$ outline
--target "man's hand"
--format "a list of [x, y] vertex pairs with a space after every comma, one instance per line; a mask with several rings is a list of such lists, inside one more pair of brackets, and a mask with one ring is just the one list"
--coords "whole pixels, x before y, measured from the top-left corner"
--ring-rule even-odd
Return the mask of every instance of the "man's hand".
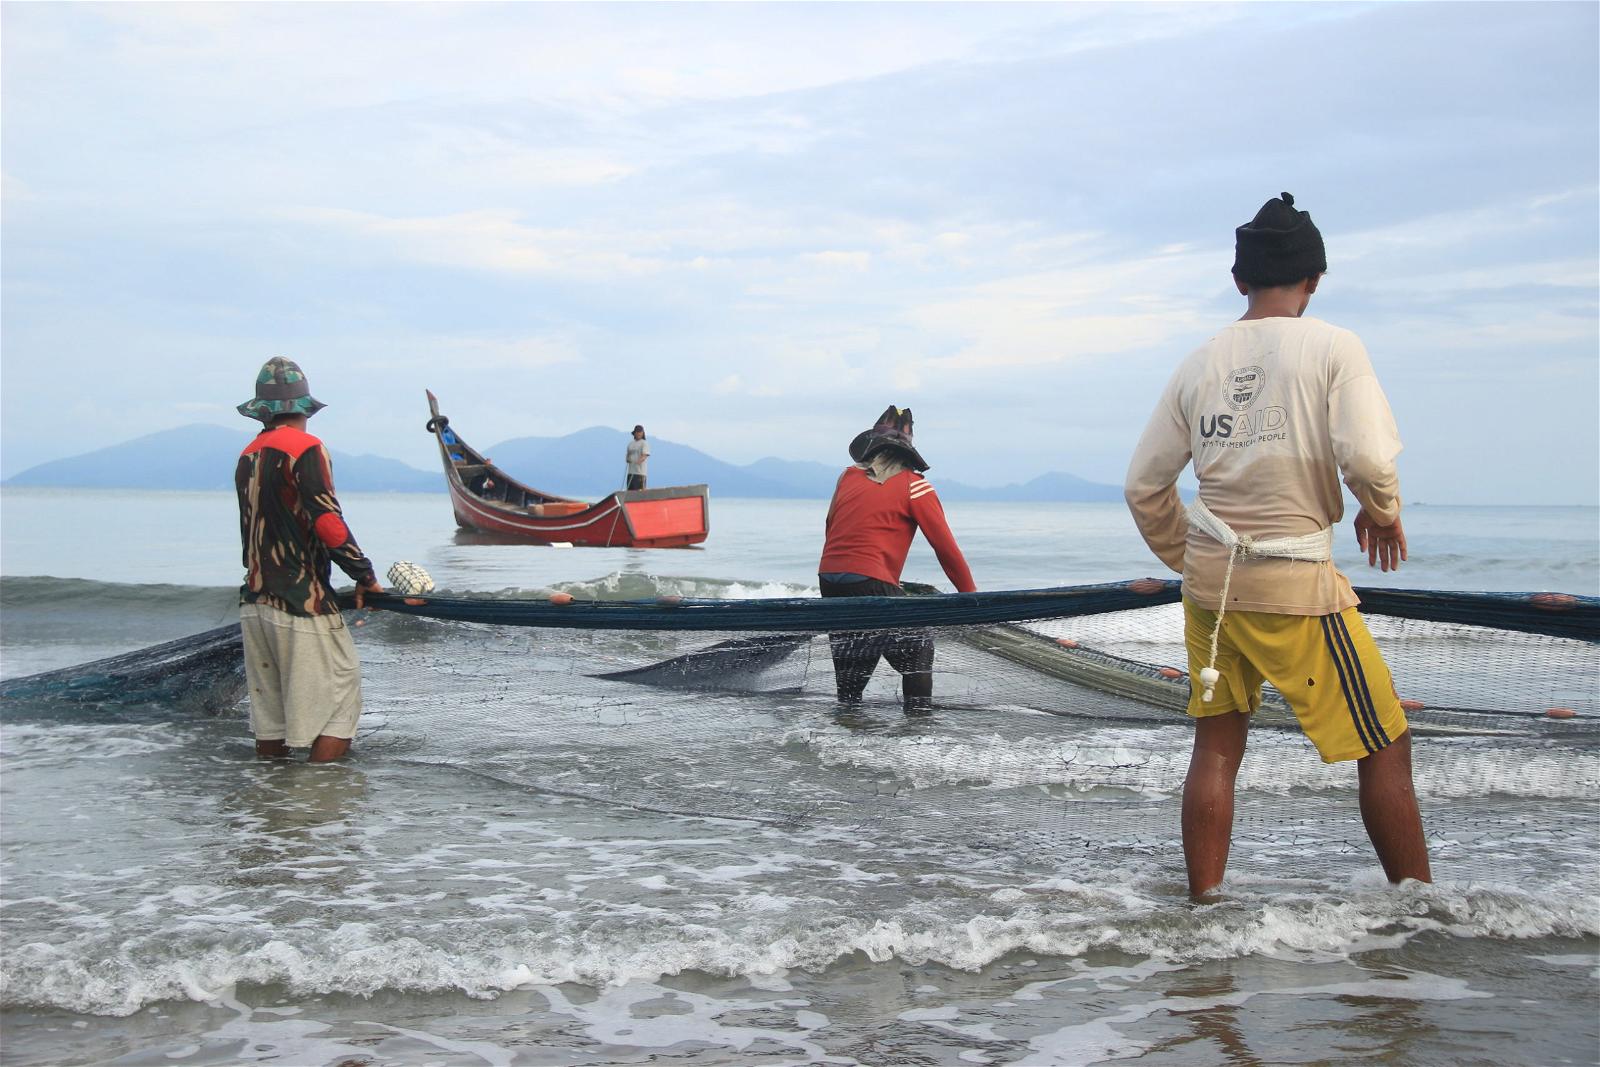
[[1391, 525], [1379, 525], [1368, 516], [1363, 508], [1356, 516], [1353, 524], [1360, 549], [1368, 554], [1369, 566], [1379, 566], [1383, 572], [1398, 569], [1400, 562], [1408, 559], [1406, 538], [1399, 517]]
[[381, 595], [385, 593], [385, 589], [377, 582], [375, 577], [371, 577], [358, 584], [354, 593], [354, 602], [356, 610], [365, 607], [365, 596], [369, 593], [376, 593]]

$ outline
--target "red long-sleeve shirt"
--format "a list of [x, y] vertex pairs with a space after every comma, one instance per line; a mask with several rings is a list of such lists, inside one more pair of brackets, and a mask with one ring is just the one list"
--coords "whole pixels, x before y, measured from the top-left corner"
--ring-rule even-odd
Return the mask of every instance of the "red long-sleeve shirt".
[[849, 467], [840, 476], [827, 517], [825, 546], [818, 570], [822, 573], [852, 572], [898, 585], [914, 534], [920, 528], [936, 555], [945, 573], [960, 593], [977, 590], [969, 569], [949, 527], [932, 484], [916, 472], [902, 471], [880, 484], [859, 467]]

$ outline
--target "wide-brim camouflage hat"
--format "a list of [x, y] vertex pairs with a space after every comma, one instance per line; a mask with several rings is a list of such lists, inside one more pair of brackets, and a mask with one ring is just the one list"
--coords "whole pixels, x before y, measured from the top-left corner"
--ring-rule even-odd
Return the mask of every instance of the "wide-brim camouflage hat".
[[284, 357], [274, 357], [263, 365], [256, 379], [255, 397], [236, 408], [242, 415], [265, 423], [274, 416], [284, 414], [299, 414], [309, 417], [327, 405], [311, 397], [308, 380], [296, 363]]
[[929, 465], [923, 458], [913, 443], [913, 417], [910, 408], [902, 409], [890, 404], [872, 428], [857, 434], [848, 447], [850, 456], [857, 463], [864, 462], [872, 453], [884, 448], [898, 449], [907, 459], [912, 469], [920, 472], [929, 469]]

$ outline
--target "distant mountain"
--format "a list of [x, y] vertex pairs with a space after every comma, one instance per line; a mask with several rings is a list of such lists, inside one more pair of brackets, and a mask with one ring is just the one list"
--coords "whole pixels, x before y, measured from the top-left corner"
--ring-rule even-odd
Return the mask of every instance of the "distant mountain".
[[[510, 476], [540, 489], [565, 495], [594, 497], [623, 487], [625, 475], [624, 452], [631, 435], [611, 428], [592, 427], [558, 438], [526, 437], [508, 440], [482, 451]], [[794, 487], [748, 468], [726, 463], [689, 446], [652, 438], [648, 470], [651, 487], [704, 483], [710, 486], [714, 496], [772, 498], [810, 497], [818, 494], [795, 491]], [[831, 482], [822, 497], [831, 493]], [[478, 447], [468, 435], [467, 442]]]
[[[649, 468], [651, 486], [707, 483], [715, 496], [790, 499], [829, 499], [844, 464], [831, 465], [814, 462], [764, 458], [745, 466], [732, 465], [685, 445], [653, 439]], [[594, 427], [559, 438], [522, 437], [503, 442], [486, 451], [488, 456], [508, 474], [545, 491], [577, 496], [594, 496], [621, 487], [624, 474], [622, 455], [630, 435], [614, 429]], [[1066, 473], [1049, 473], [1021, 485], [981, 488], [940, 480], [935, 483], [941, 496], [948, 500], [1017, 501], [1122, 502], [1122, 487], [1091, 482]]]
[[[155, 433], [87, 453], [30, 467], [3, 482], [7, 485], [97, 488], [135, 488], [189, 490], [232, 489], [235, 459], [253, 435], [208, 424], [193, 424]], [[418, 470], [393, 459], [368, 455], [351, 455], [331, 450], [337, 487], [342, 491], [444, 491], [442, 476]]]
[[756, 461], [744, 468], [766, 479], [789, 487], [791, 495], [804, 498], [830, 498], [844, 464], [831, 465], [809, 461], [791, 461], [768, 457]]
[[[1026, 483], [994, 488], [975, 487], [959, 482], [934, 478], [938, 492], [945, 500], [1011, 501], [1122, 502], [1124, 490], [1119, 486], [1091, 482], [1068, 473], [1052, 472], [1037, 477]], [[830, 497], [844, 464], [833, 465], [765, 458], [743, 468], [789, 487], [791, 496], [826, 499]]]
[[[5, 485], [202, 490], [231, 489], [234, 459], [251, 435], [215, 425], [193, 424], [29, 468], [4, 481]], [[623, 454], [630, 435], [611, 428], [593, 427], [557, 438], [525, 437], [504, 441], [485, 451], [495, 464], [515, 478], [544, 491], [577, 497], [596, 497], [622, 487], [624, 474]], [[653, 438], [649, 470], [651, 486], [707, 483], [715, 496], [780, 499], [827, 499], [844, 465], [765, 458], [744, 466], [730, 464], [685, 445]], [[1049, 473], [1019, 485], [985, 489], [941, 480], [935, 482], [945, 500], [1120, 502], [1121, 487], [1090, 482], [1066, 473]], [[420, 470], [387, 457], [334, 453], [336, 484], [344, 492], [443, 492], [443, 473]]]

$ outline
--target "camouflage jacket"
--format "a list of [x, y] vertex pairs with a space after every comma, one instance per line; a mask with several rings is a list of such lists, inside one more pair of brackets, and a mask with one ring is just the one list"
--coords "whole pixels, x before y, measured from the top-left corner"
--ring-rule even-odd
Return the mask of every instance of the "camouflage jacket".
[[350, 534], [334, 492], [329, 454], [319, 439], [298, 429], [282, 426], [259, 433], [240, 455], [235, 474], [246, 577], [241, 589], [241, 603], [263, 603], [301, 617], [338, 613], [330, 578], [333, 561], [356, 583], [374, 577], [374, 567]]

